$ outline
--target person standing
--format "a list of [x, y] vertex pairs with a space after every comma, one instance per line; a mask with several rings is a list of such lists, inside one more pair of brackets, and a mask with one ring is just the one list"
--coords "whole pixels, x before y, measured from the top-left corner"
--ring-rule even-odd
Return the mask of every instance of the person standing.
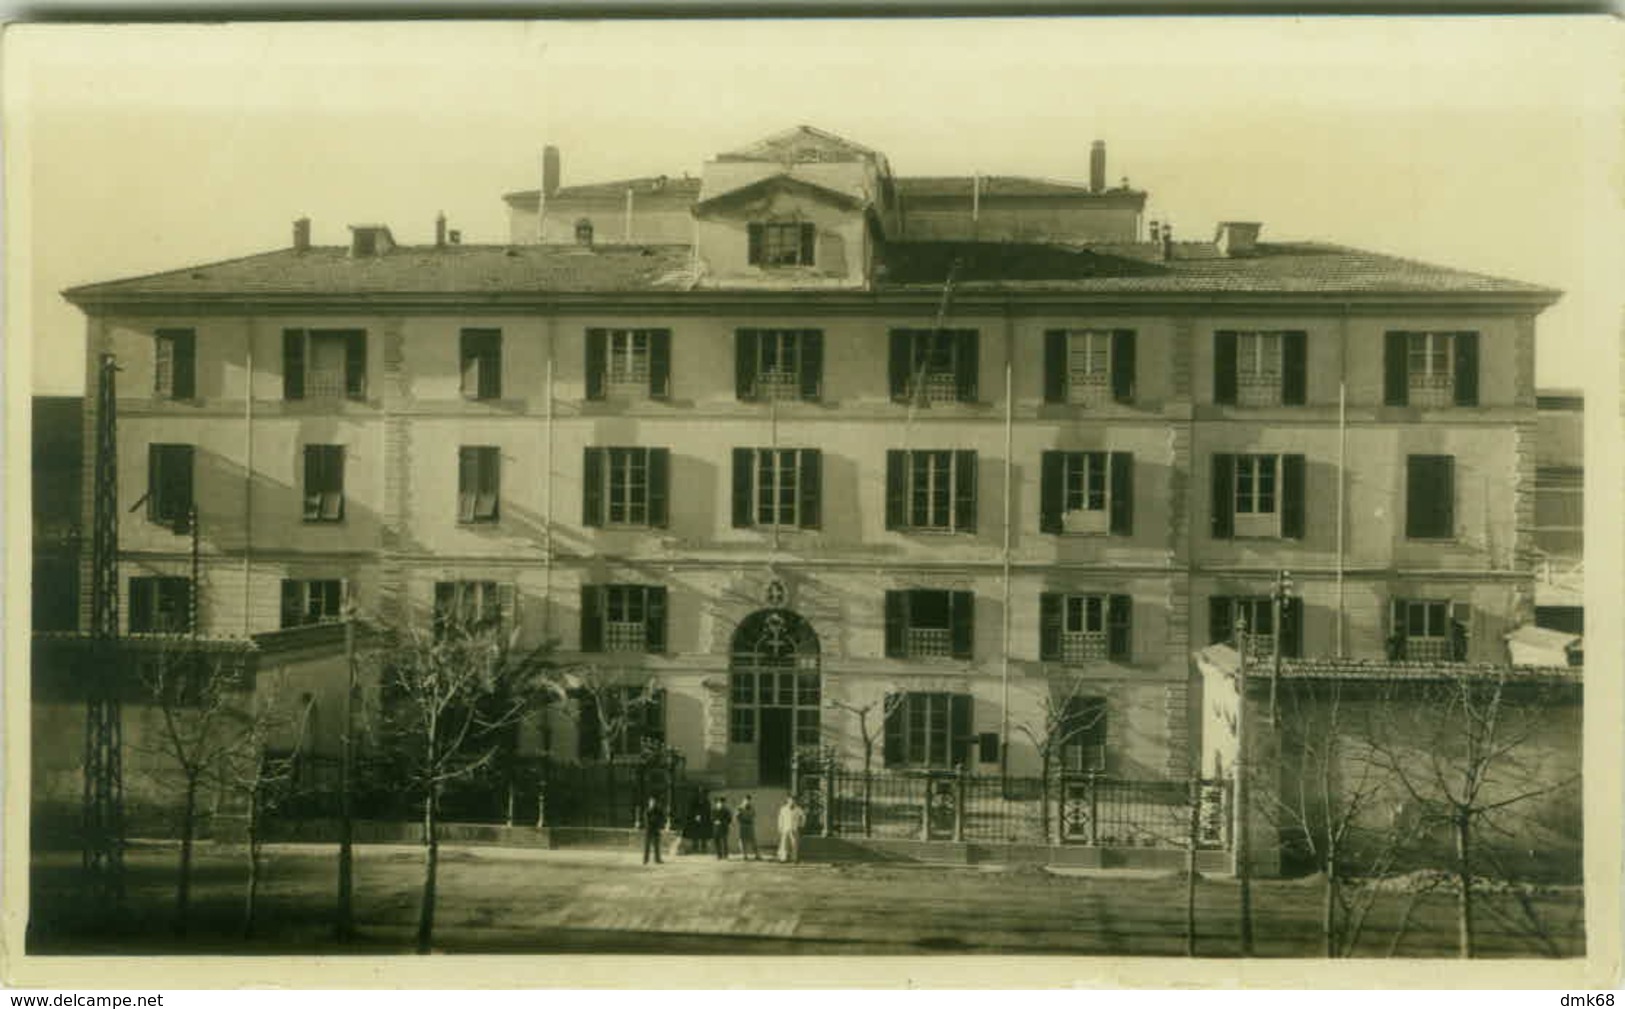
[[666, 821], [666, 815], [655, 796], [649, 796], [643, 815], [644, 842], [643, 853], [643, 863], [648, 865], [652, 853], [654, 862], [659, 865], [662, 861], [661, 848], [661, 837]]
[[728, 807], [724, 797], [718, 796], [712, 811], [711, 824], [716, 857], [720, 860], [726, 859], [728, 852], [728, 835], [732, 820], [732, 814]]
[[740, 857], [761, 861], [756, 835], [755, 810], [751, 794], [746, 794], [734, 814], [738, 827]]
[[805, 813], [796, 801], [793, 795], [787, 795], [783, 804], [778, 812], [777, 821], [779, 836], [778, 859], [781, 862], [799, 863], [799, 836], [805, 821]]

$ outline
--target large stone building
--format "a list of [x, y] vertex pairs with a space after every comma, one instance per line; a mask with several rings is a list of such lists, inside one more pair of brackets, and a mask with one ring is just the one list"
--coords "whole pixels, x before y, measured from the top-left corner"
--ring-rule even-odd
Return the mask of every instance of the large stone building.
[[[1496, 661], [1534, 607], [1535, 319], [1557, 292], [1324, 243], [1263, 241], [1258, 223], [1221, 224], [1213, 240], [1182, 241], [1141, 220], [1146, 194], [1107, 183], [1104, 146], [1089, 151], [1088, 182], [895, 176], [882, 154], [803, 127], [708, 161], [699, 176], [562, 187], [558, 154], [546, 157], [542, 191], [510, 194], [512, 242], [465, 245], [441, 223], [434, 245], [399, 246], [383, 225], [352, 226], [346, 245], [315, 245], [302, 221], [289, 248], [67, 292], [88, 317], [87, 358], [113, 353], [119, 362], [120, 566], [129, 634], [174, 631], [195, 611], [206, 636], [238, 636], [338, 618], [348, 596], [364, 615], [426, 621], [437, 607], [481, 608], [583, 661], [660, 681], [665, 701], [621, 747], [658, 735], [685, 753], [689, 774], [734, 786], [781, 782], [796, 746], [858, 747], [857, 708], [896, 694], [883, 730], [887, 764], [1033, 772], [1038, 760], [1026, 734], [1058, 685], [1080, 679], [1094, 730], [1066, 759], [1128, 777], [1184, 776], [1195, 760], [1196, 682], [1189, 656], [1245, 615], [1267, 643], [1275, 572], [1290, 569], [1296, 592], [1279, 633], [1288, 654]], [[200, 597], [191, 605], [189, 509], [197, 505]], [[342, 683], [308, 682], [318, 707], [336, 711]], [[547, 736], [554, 751], [575, 756], [576, 732], [566, 724]]]

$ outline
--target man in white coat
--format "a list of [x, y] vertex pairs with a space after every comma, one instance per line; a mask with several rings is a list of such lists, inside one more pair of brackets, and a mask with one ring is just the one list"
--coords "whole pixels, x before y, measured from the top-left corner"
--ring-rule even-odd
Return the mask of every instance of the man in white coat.
[[805, 822], [805, 813], [792, 795], [787, 795], [777, 815], [777, 824], [779, 839], [777, 856], [780, 862], [799, 862], [799, 836]]

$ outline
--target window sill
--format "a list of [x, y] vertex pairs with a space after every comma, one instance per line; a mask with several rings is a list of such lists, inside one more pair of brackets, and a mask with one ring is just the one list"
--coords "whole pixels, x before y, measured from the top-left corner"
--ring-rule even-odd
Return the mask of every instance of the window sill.
[[1443, 536], [1418, 536], [1406, 535], [1406, 542], [1438, 545], [1453, 545], [1459, 543], [1458, 539], [1454, 534]]
[[486, 519], [458, 520], [457, 526], [462, 527], [471, 527], [494, 526], [500, 524], [500, 519], [495, 517]]
[[888, 531], [912, 535], [918, 535], [931, 537], [974, 536], [976, 530], [919, 527], [911, 527], [905, 526], [895, 528]]
[[302, 521], [304, 525], [312, 526], [335, 525], [343, 525], [345, 521], [343, 517], [335, 518], [316, 518], [305, 516]]

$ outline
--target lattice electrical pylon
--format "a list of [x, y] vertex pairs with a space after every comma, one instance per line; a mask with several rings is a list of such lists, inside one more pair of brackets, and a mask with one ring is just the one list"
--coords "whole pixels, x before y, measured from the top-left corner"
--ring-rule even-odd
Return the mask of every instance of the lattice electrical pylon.
[[124, 831], [121, 751], [121, 672], [123, 664], [118, 638], [118, 524], [115, 380], [117, 368], [112, 355], [103, 353], [99, 359], [96, 399], [95, 451], [93, 481], [92, 578], [90, 644], [82, 680], [86, 693], [86, 716], [83, 805], [83, 867], [90, 896], [97, 904], [108, 907], [122, 903]]

